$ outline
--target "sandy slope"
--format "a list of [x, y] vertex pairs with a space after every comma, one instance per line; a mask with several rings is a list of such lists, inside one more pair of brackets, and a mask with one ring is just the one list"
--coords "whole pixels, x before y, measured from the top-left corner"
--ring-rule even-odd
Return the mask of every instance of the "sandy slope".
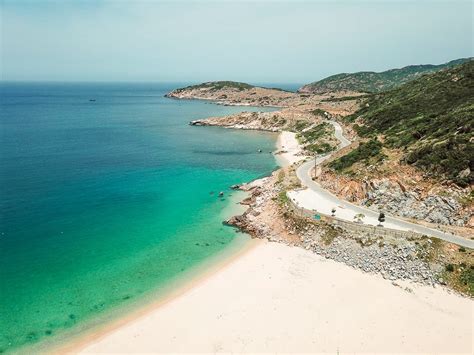
[[332, 261], [326, 260], [308, 251], [279, 244], [263, 242], [238, 259], [185, 294], [120, 328], [82, 349], [82, 353], [122, 353], [233, 352], [237, 353], [274, 352], [312, 352], [351, 353], [355, 352], [390, 353], [472, 353], [473, 309], [472, 301], [439, 289], [411, 285], [412, 293], [394, 285], [378, 276], [369, 275]]

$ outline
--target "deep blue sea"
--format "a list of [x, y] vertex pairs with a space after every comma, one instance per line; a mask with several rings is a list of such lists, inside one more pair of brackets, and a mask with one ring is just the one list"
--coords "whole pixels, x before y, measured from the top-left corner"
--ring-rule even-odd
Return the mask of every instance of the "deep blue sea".
[[[171, 280], [227, 247], [238, 236], [233, 229], [222, 225], [222, 211], [230, 202], [230, 185], [247, 181], [269, 174], [277, 166], [270, 152], [274, 149], [276, 136], [270, 133], [230, 130], [213, 127], [195, 127], [187, 125], [190, 120], [244, 111], [269, 109], [227, 107], [199, 101], [181, 101], [164, 98], [163, 94], [183, 84], [112, 84], [2, 83], [0, 95], [1, 146], [0, 165], [0, 281], [0, 351], [5, 352], [63, 335], [123, 306], [137, 302], [143, 297], [162, 288]], [[225, 191], [224, 199], [218, 197], [218, 191]]]

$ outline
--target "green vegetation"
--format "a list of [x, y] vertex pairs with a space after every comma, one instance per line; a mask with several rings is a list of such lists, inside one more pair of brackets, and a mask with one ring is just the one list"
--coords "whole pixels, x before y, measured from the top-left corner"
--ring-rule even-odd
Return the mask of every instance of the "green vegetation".
[[324, 79], [304, 86], [299, 90], [302, 92], [323, 93], [333, 91], [341, 91], [345, 90], [372, 93], [380, 92], [396, 88], [410, 81], [418, 78], [424, 74], [432, 73], [442, 69], [449, 68], [467, 62], [471, 58], [463, 58], [439, 65], [416, 65], [404, 67], [400, 69], [393, 69], [378, 73], [374, 72], [343, 73], [331, 76]]
[[461, 292], [470, 295], [472, 298], [474, 295], [474, 265], [469, 265], [465, 262], [455, 263], [456, 264], [450, 263], [445, 265], [445, 270], [442, 275], [442, 277], [446, 282], [449, 286]]
[[316, 116], [320, 116], [325, 117], [325, 113], [327, 112], [321, 109], [318, 108], [313, 110], [312, 109], [311, 113]]
[[246, 83], [230, 81], [215, 81], [213, 82], [208, 82], [200, 84], [188, 86], [184, 88], [178, 89], [176, 90], [177, 92], [192, 89], [200, 89], [207, 88], [213, 91], [216, 91], [225, 88], [235, 88], [241, 91], [248, 89], [254, 88], [255, 86]]
[[310, 122], [309, 122], [305, 120], [297, 120], [291, 128], [291, 130], [295, 132], [299, 132], [306, 128], [310, 125]]
[[316, 143], [305, 146], [305, 149], [310, 151], [314, 153], [321, 154], [329, 153], [335, 149], [335, 146], [330, 145], [329, 143], [323, 142], [321, 143]]
[[326, 246], [330, 245], [339, 234], [339, 233], [332, 225], [328, 225], [327, 224], [325, 233], [321, 236], [321, 239]]
[[[175, 90], [176, 92], [180, 92], [185, 90], [200, 89], [210, 89], [211, 91], [215, 91], [226, 88], [233, 88], [237, 89], [241, 91], [251, 89], [256, 87], [256, 86], [241, 82], [227, 81], [214, 81], [212, 82], [207, 82], [199, 84], [189, 86]], [[292, 92], [290, 91], [279, 88], [269, 88], [267, 89], [280, 91], [285, 92]]]
[[304, 148], [308, 151], [319, 154], [324, 154], [332, 151], [337, 147], [330, 142], [324, 140], [328, 138], [332, 135], [334, 131], [334, 127], [330, 124], [326, 122], [323, 122], [311, 128], [306, 131], [298, 133], [297, 138], [301, 143], [306, 144]]
[[369, 141], [361, 144], [360, 143], [359, 147], [353, 150], [347, 154], [333, 161], [328, 165], [336, 171], [342, 171], [350, 167], [354, 164], [360, 162], [365, 162], [366, 164], [370, 161], [373, 161], [372, 157], [377, 157], [376, 161], [383, 159], [385, 157], [381, 151], [382, 149], [382, 143], [376, 139], [373, 139]]
[[286, 192], [288, 192], [285, 190], [283, 190], [279, 192], [278, 197], [278, 201], [280, 204], [281, 205], [285, 205], [289, 200]]
[[[385, 145], [390, 148], [400, 148], [405, 151], [403, 161], [418, 167], [434, 176], [450, 179], [463, 187], [474, 182], [474, 143], [471, 138], [474, 127], [474, 61], [470, 61], [459, 66], [427, 75], [408, 83], [397, 89], [370, 97], [361, 109], [346, 119], [350, 120], [361, 119], [364, 125], [353, 126], [358, 134], [364, 137], [373, 137], [379, 134], [385, 135]], [[375, 143], [371, 143], [375, 149]]]
[[334, 129], [332, 125], [328, 123], [324, 122], [319, 124], [304, 132], [299, 133], [296, 137], [302, 140], [302, 141], [311, 143], [324, 136], [332, 133]]
[[474, 296], [474, 265], [472, 265], [468, 268], [464, 267], [459, 276], [459, 280], [461, 284], [467, 288], [467, 290], [471, 296]]
[[371, 94], [365, 94], [367, 95], [349, 96], [337, 97], [333, 97], [321, 100], [323, 102], [338, 102], [355, 100], [359, 100], [367, 98], [368, 98], [373, 95]]
[[454, 272], [454, 265], [452, 264], [448, 264], [445, 266], [445, 270], [448, 272]]

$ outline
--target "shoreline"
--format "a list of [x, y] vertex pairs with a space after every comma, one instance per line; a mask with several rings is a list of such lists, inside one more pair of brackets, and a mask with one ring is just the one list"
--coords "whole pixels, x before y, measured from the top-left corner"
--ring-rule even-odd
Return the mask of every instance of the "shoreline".
[[[471, 301], [443, 289], [405, 283], [393, 284], [378, 275], [367, 274], [297, 247], [262, 241], [189, 290], [105, 335], [78, 349], [82, 353], [191, 353], [240, 353], [291, 352], [332, 353], [339, 351], [358, 353], [402, 353], [471, 353]], [[420, 326], [415, 328], [410, 326], [416, 319]]]
[[[20, 353], [32, 350], [42, 353], [46, 352], [56, 354], [80, 353], [82, 349], [101, 340], [121, 328], [138, 321], [142, 318], [166, 305], [177, 298], [181, 297], [216, 274], [223, 271], [240, 258], [263, 242], [237, 230], [235, 232], [243, 234], [236, 237], [229, 246], [195, 266], [167, 284], [158, 292], [150, 294], [135, 304], [120, 310], [115, 310], [103, 318], [91, 321], [90, 329], [80, 329], [78, 335], [73, 335], [64, 339], [55, 339], [19, 349]], [[232, 191], [227, 206], [220, 212], [223, 221], [233, 216], [242, 214], [249, 207], [239, 203], [249, 196], [248, 192], [238, 190]], [[274, 156], [279, 169], [291, 164], [284, 157], [282, 162]], [[280, 132], [276, 142], [276, 148], [281, 149], [280, 139], [282, 132]], [[248, 184], [260, 178], [245, 183]], [[120, 314], [114, 315], [115, 311]]]
[[167, 284], [159, 295], [149, 295], [146, 299], [140, 300], [136, 306], [131, 309], [124, 310], [122, 314], [113, 316], [102, 324], [94, 325], [89, 329], [85, 330], [80, 334], [67, 339], [52, 341], [52, 343], [38, 345], [36, 349], [41, 353], [45, 352], [55, 354], [73, 354], [80, 353], [83, 349], [92, 344], [105, 338], [119, 329], [123, 327], [138, 321], [149, 314], [191, 291], [195, 287], [222, 270], [228, 267], [242, 256], [259, 245], [262, 242], [245, 236], [245, 240], [236, 241], [232, 243], [238, 245], [231, 245], [217, 254], [207, 259], [202, 263], [194, 267], [183, 275]]
[[[245, 248], [209, 271], [183, 286], [181, 292], [173, 292], [166, 299], [152, 303], [141, 311], [123, 318], [113, 326], [109, 325], [104, 331], [64, 348], [62, 352], [84, 353], [147, 352], [201, 352], [205, 353], [228, 352], [273, 352], [277, 351], [320, 352], [348, 351], [353, 352], [409, 352], [416, 353], [455, 350], [462, 353], [468, 353], [469, 328], [467, 324], [471, 300], [445, 290], [407, 282], [392, 283], [379, 275], [369, 274], [301, 248], [255, 239], [251, 239]], [[278, 150], [288, 150], [274, 156], [281, 170], [306, 157], [300, 156], [294, 134], [280, 132], [276, 145]], [[383, 303], [376, 302], [375, 311], [366, 313], [367, 301], [374, 290], [380, 299], [391, 299], [397, 306], [378, 309]], [[414, 321], [413, 314], [419, 314], [427, 327], [413, 330], [405, 325]], [[339, 320], [331, 323], [334, 316], [333, 307], [346, 307]], [[262, 306], [268, 312], [264, 326], [260, 324]], [[384, 332], [394, 330], [388, 341], [382, 341]], [[314, 342], [313, 334], [316, 330], [321, 333], [317, 338], [325, 341]], [[341, 303], [341, 286], [345, 291], [345, 301]], [[298, 331], [296, 335], [291, 331], [298, 320]], [[178, 330], [187, 328], [194, 330], [190, 333]], [[297, 288], [304, 288], [304, 292], [293, 292]], [[280, 288], [289, 283], [296, 287]], [[452, 340], [457, 340], [455, 345], [446, 345]], [[273, 317], [279, 317], [273, 322], [266, 322]], [[297, 263], [296, 273], [290, 271]], [[274, 287], [279, 296], [274, 299]], [[180, 328], [179, 324], [186, 324], [186, 328]], [[241, 332], [245, 333], [245, 337], [237, 336]], [[438, 333], [437, 341], [431, 340]], [[284, 323], [277, 322], [283, 316]], [[313, 296], [319, 298], [315, 304]]]

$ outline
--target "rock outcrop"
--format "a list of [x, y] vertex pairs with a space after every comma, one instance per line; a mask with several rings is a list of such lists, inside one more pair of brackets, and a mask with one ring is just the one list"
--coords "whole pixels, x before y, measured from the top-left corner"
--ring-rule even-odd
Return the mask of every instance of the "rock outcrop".
[[372, 181], [366, 184], [367, 188], [366, 198], [362, 200], [362, 204], [374, 210], [382, 210], [392, 214], [437, 224], [462, 226], [466, 225], [470, 217], [467, 212], [463, 214], [462, 205], [452, 196], [456, 196], [456, 190], [446, 191], [445, 196], [434, 194], [423, 196], [421, 192], [414, 190], [409, 191], [403, 187], [401, 183], [394, 183], [387, 179], [379, 181]]

